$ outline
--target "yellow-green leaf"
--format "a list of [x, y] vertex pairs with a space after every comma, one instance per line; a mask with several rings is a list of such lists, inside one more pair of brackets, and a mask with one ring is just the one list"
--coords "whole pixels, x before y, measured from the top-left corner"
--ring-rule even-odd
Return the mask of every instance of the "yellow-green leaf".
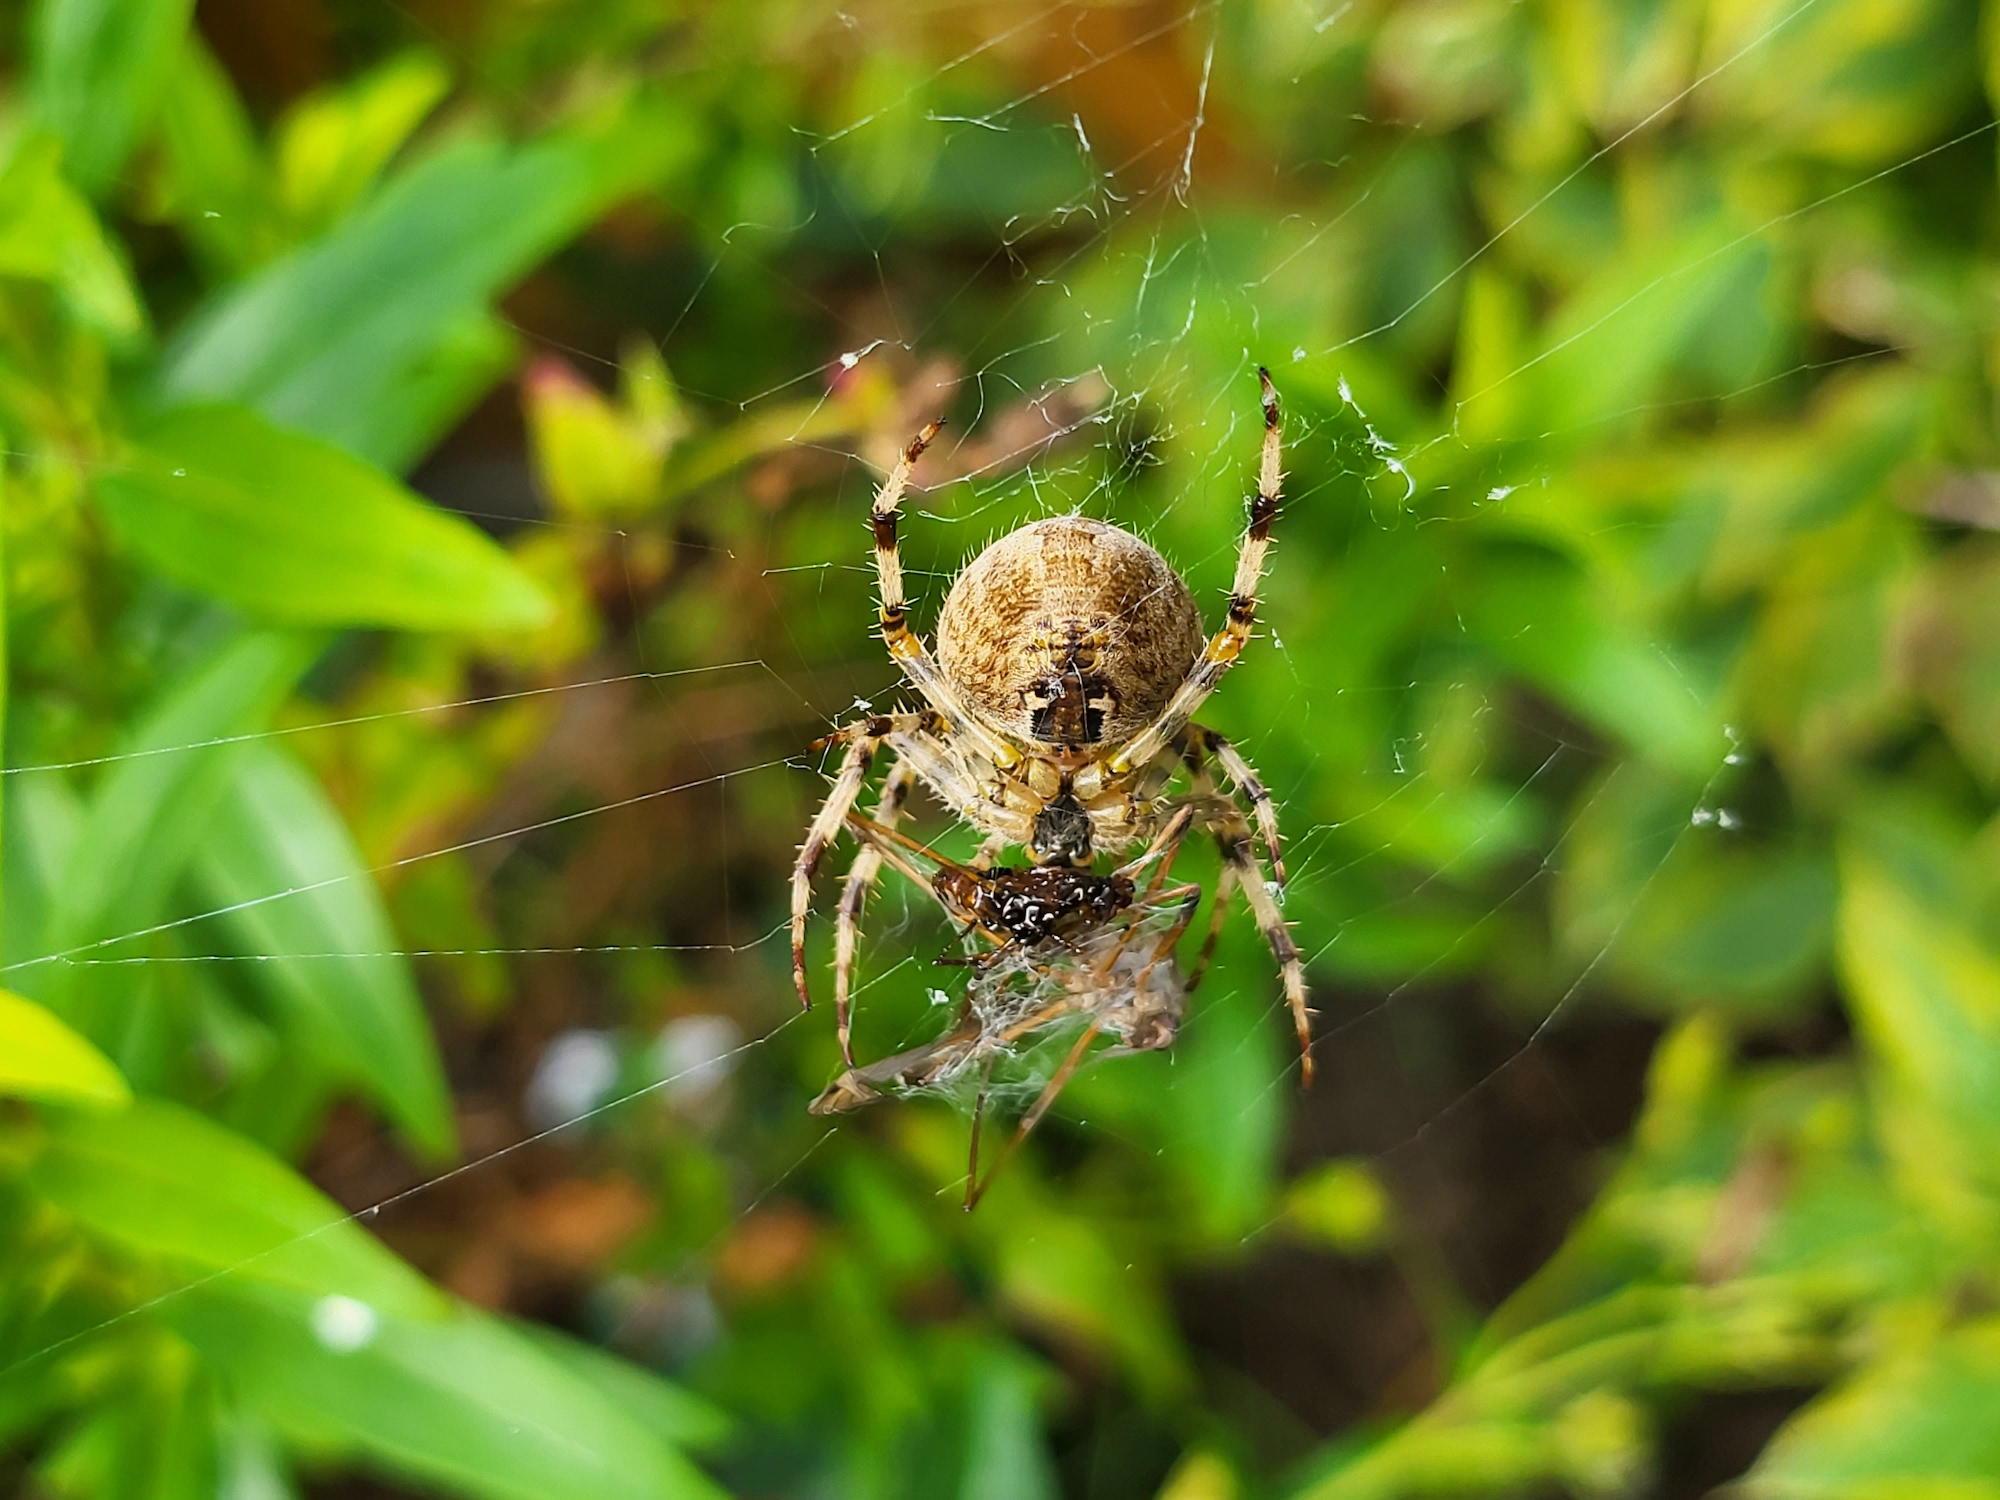
[[131, 1091], [119, 1071], [97, 1048], [40, 1005], [0, 989], [0, 1094], [64, 1103], [116, 1108], [129, 1102]]

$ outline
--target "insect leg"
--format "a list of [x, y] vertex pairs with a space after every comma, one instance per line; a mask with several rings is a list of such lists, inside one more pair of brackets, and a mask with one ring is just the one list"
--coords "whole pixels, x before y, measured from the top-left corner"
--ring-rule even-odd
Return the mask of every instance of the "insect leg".
[[994, 1062], [990, 1057], [983, 1072], [975, 1103], [970, 1135], [964, 1211], [971, 1212], [977, 1201], [975, 1189], [979, 1181], [979, 1153], [984, 1115], [989, 1095]]
[[983, 1181], [968, 1180], [965, 1212], [971, 1212], [998, 1175], [1053, 1104], [1073, 1075], [1099, 1029], [1098, 1021], [1093, 1019], [1087, 1026], [1021, 1122]]

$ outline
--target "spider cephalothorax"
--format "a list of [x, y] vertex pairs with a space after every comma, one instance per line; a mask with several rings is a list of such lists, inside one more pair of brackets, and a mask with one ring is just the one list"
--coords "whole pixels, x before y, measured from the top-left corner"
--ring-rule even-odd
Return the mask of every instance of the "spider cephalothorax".
[[[1259, 369], [1265, 429], [1259, 471], [1223, 628], [1207, 638], [1187, 586], [1158, 552], [1121, 528], [1074, 515], [1041, 520], [1001, 537], [967, 565], [950, 590], [940, 619], [936, 657], [909, 626], [898, 544], [898, 509], [916, 463], [939, 428], [933, 422], [911, 443], [874, 498], [870, 516], [881, 594], [879, 620], [885, 643], [927, 708], [858, 720], [827, 739], [846, 747], [832, 790], [808, 832], [793, 871], [792, 944], [797, 990], [808, 1004], [803, 945], [811, 878], [825, 849], [846, 825], [863, 843], [842, 894], [836, 931], [835, 998], [841, 1045], [850, 1063], [848, 1002], [862, 905], [884, 859], [899, 860], [890, 837], [912, 784], [919, 779], [959, 818], [987, 836], [961, 898], [1000, 901], [1009, 884], [990, 868], [1005, 847], [1020, 846], [1034, 869], [1070, 868], [1078, 879], [1017, 872], [1047, 896], [1032, 923], [977, 924], [991, 941], [1034, 946], [1101, 925], [1124, 909], [1103, 877], [1085, 874], [1095, 859], [1152, 839], [1162, 860], [1191, 828], [1212, 833], [1224, 858], [1216, 915], [1234, 890], [1243, 893], [1279, 962], [1309, 1081], [1311, 1064], [1303, 966], [1272, 892], [1284, 880], [1273, 801], [1242, 755], [1226, 740], [1191, 719], [1251, 638], [1259, 581], [1281, 499], [1279, 408], [1268, 374]], [[849, 817], [877, 754], [886, 748], [895, 758], [873, 820]], [[1259, 868], [1245, 812], [1215, 788], [1215, 771], [1251, 805], [1270, 865], [1270, 886]], [[1185, 776], [1186, 790], [1169, 793], [1174, 777]]]

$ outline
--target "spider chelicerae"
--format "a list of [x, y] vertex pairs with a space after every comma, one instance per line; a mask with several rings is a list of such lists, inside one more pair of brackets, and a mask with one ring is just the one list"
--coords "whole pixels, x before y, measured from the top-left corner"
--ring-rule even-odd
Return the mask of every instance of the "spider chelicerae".
[[[938, 624], [935, 656], [909, 626], [898, 543], [898, 509], [917, 462], [942, 425], [933, 421], [912, 441], [875, 495], [871, 509], [882, 638], [925, 708], [862, 718], [819, 742], [844, 749], [831, 791], [812, 822], [793, 867], [791, 926], [794, 975], [802, 1004], [811, 1005], [803, 949], [813, 874], [843, 826], [861, 844], [837, 905], [834, 984], [837, 1031], [851, 1080], [869, 1083], [852, 1064], [850, 999], [862, 908], [885, 860], [919, 882], [991, 949], [966, 962], [1082, 963], [1098, 956], [1114, 977], [1128, 945], [1099, 936], [1132, 920], [1135, 868], [1156, 860], [1162, 873], [1189, 832], [1211, 834], [1223, 858], [1210, 941], [1233, 893], [1241, 892], [1276, 957], [1301, 1050], [1303, 1082], [1313, 1077], [1303, 964], [1276, 901], [1285, 880], [1274, 801], [1238, 748], [1192, 718], [1251, 639], [1260, 580], [1282, 496], [1279, 398], [1261, 366], [1262, 455], [1223, 628], [1207, 637], [1189, 588], [1159, 553], [1127, 530], [1076, 515], [1047, 518], [1017, 529], [984, 549], [952, 582]], [[896, 831], [917, 781], [986, 839], [969, 865], [940, 860]], [[872, 819], [854, 811], [877, 758], [886, 749], [893, 758]], [[1120, 871], [1099, 875], [1093, 865], [1147, 842], [1147, 855]], [[1104, 980], [1119, 999], [1110, 1016], [1145, 987], [1131, 977]], [[995, 864], [1008, 847], [1025, 851], [1025, 869]], [[1268, 885], [1253, 845], [1252, 816], [1270, 868]], [[873, 1067], [887, 1083], [899, 1077], [893, 1058]], [[1216, 771], [1251, 812], [1217, 787]], [[940, 1042], [921, 1061], [952, 1055]]]

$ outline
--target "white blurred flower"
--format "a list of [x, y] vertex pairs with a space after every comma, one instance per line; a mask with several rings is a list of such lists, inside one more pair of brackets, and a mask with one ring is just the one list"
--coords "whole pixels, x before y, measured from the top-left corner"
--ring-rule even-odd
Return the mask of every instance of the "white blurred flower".
[[607, 1097], [617, 1082], [619, 1063], [615, 1042], [607, 1032], [574, 1028], [556, 1035], [544, 1050], [526, 1090], [524, 1104], [528, 1120], [538, 1129], [547, 1130], [588, 1113]]
[[379, 1318], [374, 1309], [366, 1303], [344, 1295], [333, 1294], [321, 1298], [311, 1309], [310, 1324], [315, 1337], [330, 1351], [341, 1354], [353, 1353], [373, 1342], [379, 1327]]

